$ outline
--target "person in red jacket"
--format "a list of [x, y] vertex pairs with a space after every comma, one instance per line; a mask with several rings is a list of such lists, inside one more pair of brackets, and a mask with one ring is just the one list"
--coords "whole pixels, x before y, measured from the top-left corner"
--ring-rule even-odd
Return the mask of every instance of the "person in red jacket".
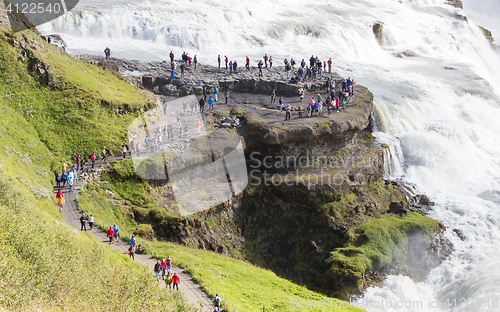
[[178, 286], [180, 282], [180, 278], [179, 277], [175, 272], [172, 278], [173, 288], [173, 289], [177, 288], [178, 291], [179, 289], [179, 287]]
[[109, 238], [110, 242], [110, 244], [112, 244], [114, 236], [114, 231], [112, 227], [110, 226], [109, 230], [107, 232], [107, 237]]
[[167, 263], [164, 258], [163, 260], [162, 258], [161, 266], [162, 264], [162, 279], [165, 280], [165, 276], [167, 268]]
[[59, 187], [58, 193], [56, 195], [57, 202], [59, 206], [59, 210], [61, 214], [62, 212], [64, 201], [64, 197], [62, 192], [60, 188]]

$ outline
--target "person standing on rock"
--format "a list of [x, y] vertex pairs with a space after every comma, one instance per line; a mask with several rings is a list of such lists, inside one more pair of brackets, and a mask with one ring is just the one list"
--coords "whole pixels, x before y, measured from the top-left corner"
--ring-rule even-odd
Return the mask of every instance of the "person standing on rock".
[[287, 81], [289, 78], [289, 74], [291, 70], [291, 67], [289, 63], [288, 62], [285, 66], [285, 68], [287, 76]]
[[233, 63], [231, 60], [229, 63], [229, 68], [230, 74], [232, 74], [233, 68]]
[[174, 63], [174, 54], [172, 50], [169, 55], [171, 63]]
[[110, 52], [111, 54], [109, 47], [106, 47], [104, 51], [105, 55], [105, 59], [108, 60], [110, 60], [111, 56], [110, 58]]
[[287, 104], [286, 111], [285, 121], [288, 120], [292, 119], [291, 118], [291, 105], [289, 104]]
[[207, 99], [207, 89], [205, 85], [202, 90], [203, 97], [206, 102]]
[[76, 158], [76, 170], [79, 170], [79, 168], [81, 161], [81, 157], [79, 153], [78, 156]]
[[225, 65], [226, 71], [228, 68], [228, 61], [229, 61], [227, 56], [225, 54]]
[[268, 67], [272, 68], [273, 60], [272, 56], [269, 56], [269, 62], [270, 66]]
[[228, 100], [230, 96], [230, 94], [228, 89], [227, 88], [224, 94], [225, 100], [225, 104], [228, 104]]
[[234, 61], [233, 62], [233, 69], [234, 73], [237, 73], [237, 67], [238, 65], [236, 60]]
[[197, 68], [198, 59], [197, 61], [197, 55], [195, 55], [193, 60], [194, 64], [194, 70], [198, 69]]
[[161, 281], [160, 280], [160, 277], [162, 269], [162, 266], [160, 260], [157, 260], [157, 262], [154, 267], [154, 271], [156, 275], [157, 282]]
[[212, 109], [213, 111], [214, 107], [214, 101], [211, 95], [210, 98], [208, 100], [209, 108], [207, 109]]
[[178, 275], [175, 272], [172, 278], [173, 288], [174, 289], [180, 290], [179, 289], [180, 279]]
[[170, 83], [173, 84], [173, 83], [175, 79], [176, 72], [173, 70], [171, 72], [171, 77], [170, 75], [171, 79]]
[[218, 56], [218, 68], [220, 71], [221, 63], [221, 58], [219, 54]]
[[263, 66], [262, 60], [260, 60], [258, 64], [259, 74], [259, 76], [263, 76], [262, 70]]
[[93, 215], [91, 213], [88, 219], [89, 229], [90, 230], [92, 230], [93, 229], [94, 219]]
[[246, 56], [246, 66], [247, 70], [250, 70], [250, 60], [248, 56]]
[[83, 230], [87, 231], [86, 226], [86, 220], [85, 215], [83, 212], [82, 215], [80, 218], [81, 227], [81, 231], [85, 231]]
[[283, 96], [280, 96], [279, 103], [279, 108], [280, 112], [282, 112], [284, 104], [283, 103]]
[[64, 197], [62, 192], [60, 188], [59, 187], [58, 193], [57, 191], [56, 197], [59, 208], [60, 213], [62, 213], [62, 211], [64, 203]]
[[265, 65], [265, 69], [266, 68], [268, 67], [268, 57], [267, 52], [263, 57]]
[[110, 226], [107, 232], [107, 236], [109, 239], [109, 244], [112, 244], [114, 235], [114, 231], [112, 227]]
[[184, 75], [184, 73], [186, 66], [185, 64], [184, 66], [184, 63], [180, 65], [181, 73], [181, 77], [185, 76]]
[[217, 86], [214, 87], [214, 92], [215, 102], [218, 102], [218, 95], [219, 91]]
[[274, 104], [275, 102], [276, 97], [276, 93], [274, 89], [273, 89], [271, 97], [271, 103], [269, 104]]
[[327, 65], [328, 63], [328, 72], [330, 75], [331, 71], [332, 63], [332, 59], [331, 58], [329, 59]]
[[171, 71], [175, 71], [176, 69], [176, 63], [175, 62], [171, 62]]

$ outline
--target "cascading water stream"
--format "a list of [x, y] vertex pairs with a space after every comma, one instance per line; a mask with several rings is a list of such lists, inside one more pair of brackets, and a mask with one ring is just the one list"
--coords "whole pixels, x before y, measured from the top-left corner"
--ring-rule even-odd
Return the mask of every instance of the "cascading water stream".
[[[459, 17], [465, 13], [438, 0], [288, 0], [230, 0], [219, 2], [208, 0], [174, 1], [140, 1], [120, 0], [104, 3], [94, 0], [82, 0], [76, 9], [64, 16], [38, 28], [45, 34], [60, 33], [73, 53], [101, 54], [107, 45], [112, 49], [112, 56], [146, 60], [165, 60], [171, 50], [178, 56], [184, 51], [197, 56], [200, 62], [215, 65], [218, 53], [241, 61], [247, 54], [254, 64], [266, 53], [271, 54], [279, 65], [285, 57], [299, 59], [317, 55], [323, 60], [332, 57], [335, 70], [345, 77], [349, 76], [370, 89], [374, 96], [376, 126], [374, 134], [381, 144], [386, 144], [387, 178], [398, 178], [415, 185], [437, 204], [428, 215], [444, 223], [449, 228], [445, 235], [453, 244], [455, 250], [448, 260], [430, 272], [425, 282], [417, 283], [406, 277], [390, 275], [382, 287], [369, 288], [359, 300], [378, 302], [379, 306], [371, 306], [368, 311], [500, 311], [500, 307], [491, 305], [498, 294], [500, 235], [500, 208], [495, 196], [500, 190], [500, 72], [500, 58], [475, 24]], [[381, 302], [418, 302], [423, 305], [399, 308], [380, 306]], [[373, 36], [372, 25], [379, 21], [384, 22], [382, 44]], [[410, 50], [418, 56], [398, 58], [397, 53]]]

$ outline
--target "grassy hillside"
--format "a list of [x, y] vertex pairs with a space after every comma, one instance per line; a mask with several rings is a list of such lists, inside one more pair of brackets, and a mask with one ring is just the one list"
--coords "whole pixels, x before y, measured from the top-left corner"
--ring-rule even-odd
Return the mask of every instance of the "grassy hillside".
[[[36, 130], [40, 139], [54, 155], [66, 159], [80, 153], [87, 157], [94, 151], [100, 152], [105, 145], [115, 152], [119, 151], [119, 145], [126, 141], [128, 123], [135, 117], [134, 111], [152, 104], [140, 91], [106, 70], [102, 71], [96, 66], [77, 61], [56, 47], [46, 43], [37, 32], [32, 30], [15, 33], [0, 29], [0, 96], [6, 105], [20, 113]], [[44, 68], [54, 76], [54, 87], [51, 91], [45, 83], [37, 68]]]
[[[136, 109], [149, 104], [138, 90], [128, 85], [117, 77], [107, 73], [100, 75], [97, 67], [79, 63], [41, 40], [35, 30], [29, 30], [14, 34], [0, 29], [0, 290], [0, 308], [15, 311], [47, 310], [54, 311], [64, 310], [167, 311], [193, 311], [187, 305], [183, 297], [160, 290], [151, 272], [88, 235], [74, 230], [63, 223], [55, 204], [52, 186], [53, 176], [51, 169], [59, 166], [61, 159], [66, 159], [78, 152], [84, 153], [99, 148], [104, 144], [111, 146], [119, 145], [126, 134], [127, 121], [134, 116], [116, 114], [116, 108]], [[23, 45], [31, 47], [34, 57], [44, 62], [55, 77], [56, 87], [50, 91], [38, 75], [29, 73], [35, 58], [27, 58]]]

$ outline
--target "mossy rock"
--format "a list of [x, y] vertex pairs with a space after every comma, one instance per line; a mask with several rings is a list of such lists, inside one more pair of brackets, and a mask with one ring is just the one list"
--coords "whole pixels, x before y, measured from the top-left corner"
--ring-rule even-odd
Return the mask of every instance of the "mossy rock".
[[493, 44], [494, 40], [493, 36], [492, 35], [491, 31], [481, 26], [479, 26], [487, 40], [491, 43], [489, 44]]
[[153, 239], [154, 237], [154, 231], [151, 225], [149, 224], [140, 224], [134, 232], [135, 235], [140, 236], [146, 239]]

